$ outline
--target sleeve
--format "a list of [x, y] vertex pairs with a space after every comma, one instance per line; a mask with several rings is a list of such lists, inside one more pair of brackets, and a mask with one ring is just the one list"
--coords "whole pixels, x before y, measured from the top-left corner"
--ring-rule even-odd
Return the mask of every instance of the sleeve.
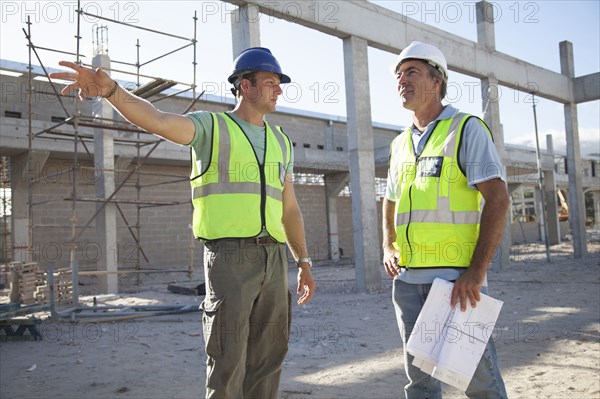
[[211, 113], [206, 111], [200, 111], [187, 114], [185, 115], [192, 120], [195, 126], [195, 132], [194, 137], [188, 146], [193, 149], [197, 159], [202, 166], [199, 169], [202, 174], [208, 167], [211, 158], [212, 146], [213, 122]]
[[393, 182], [398, 180], [396, 179], [394, 180], [391, 176], [390, 172], [388, 170], [388, 173], [386, 187], [385, 197], [388, 201], [397, 202], [397, 185]]
[[491, 136], [487, 128], [480, 119], [474, 117], [467, 120], [461, 141], [461, 145], [459, 153], [461, 170], [465, 171], [469, 188], [476, 190], [476, 185], [480, 183], [494, 179], [499, 178], [506, 182], [505, 171]]
[[392, 156], [392, 149], [396, 141], [394, 140], [390, 146], [390, 152], [388, 164], [388, 172], [386, 186], [385, 198], [390, 201], [396, 202], [398, 198], [398, 186], [397, 182], [399, 181], [399, 177], [397, 173], [398, 168], [394, 167]]
[[186, 114], [185, 116], [191, 119], [195, 126], [195, 132], [194, 137], [189, 145], [191, 147], [193, 147], [198, 150], [207, 145], [207, 143], [211, 143], [212, 135], [212, 126], [213, 122], [211, 113], [206, 111], [199, 111]]
[[293, 174], [294, 164], [294, 148], [292, 144], [291, 146], [291, 139], [290, 141], [290, 160], [287, 166], [286, 173], [286, 174], [290, 175]]

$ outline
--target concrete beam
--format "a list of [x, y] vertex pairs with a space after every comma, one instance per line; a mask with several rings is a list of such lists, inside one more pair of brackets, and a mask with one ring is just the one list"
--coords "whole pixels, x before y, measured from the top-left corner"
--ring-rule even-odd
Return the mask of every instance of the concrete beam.
[[[8, 155], [19, 154], [28, 150], [28, 138], [26, 133], [28, 129], [28, 119], [21, 119], [0, 117], [0, 125], [2, 129], [2, 153]], [[74, 131], [71, 126], [64, 125], [52, 131], [61, 136], [46, 134], [36, 137], [32, 144], [32, 149], [39, 151], [50, 151], [53, 157], [73, 158], [73, 146], [72, 142]], [[158, 159], [169, 164], [176, 164], [189, 163], [189, 149], [185, 147], [164, 140], [152, 155], [152, 159]], [[117, 150], [119, 155], [131, 158], [137, 157], [137, 151], [134, 145], [119, 145]], [[57, 124], [45, 121], [32, 120], [32, 129], [34, 134], [50, 128]], [[80, 126], [79, 133], [86, 136], [85, 140], [89, 142], [93, 137], [93, 128]], [[78, 145], [79, 159], [87, 160], [88, 156], [83, 145], [79, 141]], [[141, 141], [145, 144], [154, 139], [150, 134], [142, 136]], [[88, 144], [87, 149], [93, 153], [93, 147]], [[147, 150], [142, 150], [143, 157]], [[118, 135], [115, 130], [115, 138]], [[65, 144], [67, 139], [69, 144]]]
[[538, 96], [563, 103], [574, 102], [573, 93], [570, 87], [571, 79], [553, 71], [523, 61], [515, 57], [495, 51], [491, 52], [479, 44], [366, 1], [337, 1], [319, 2], [288, 0], [275, 1], [269, 0], [222, 0], [228, 3], [239, 5], [251, 5], [258, 8], [265, 15], [284, 19], [343, 39], [351, 36], [363, 39], [371, 46], [386, 51], [397, 54], [414, 40], [429, 42], [442, 50], [447, 58], [449, 69], [478, 78], [493, 77], [502, 85], [516, 90], [535, 91]]
[[580, 103], [597, 100], [599, 99], [600, 87], [600, 72], [592, 74], [581, 76], [573, 79], [573, 101], [576, 103]]
[[317, 174], [322, 174], [340, 171], [349, 171], [349, 162], [347, 152], [321, 150], [312, 148], [294, 147], [294, 168], [300, 168], [306, 171]]

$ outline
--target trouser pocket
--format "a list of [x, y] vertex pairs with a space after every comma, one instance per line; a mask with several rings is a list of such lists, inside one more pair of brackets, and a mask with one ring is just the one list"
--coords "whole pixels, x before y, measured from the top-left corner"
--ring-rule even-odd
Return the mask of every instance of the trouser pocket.
[[203, 332], [205, 343], [206, 354], [213, 357], [218, 357], [223, 354], [221, 338], [221, 330], [222, 326], [220, 309], [223, 306], [224, 298], [210, 297], [206, 296], [200, 307], [203, 311], [202, 321], [203, 327]]

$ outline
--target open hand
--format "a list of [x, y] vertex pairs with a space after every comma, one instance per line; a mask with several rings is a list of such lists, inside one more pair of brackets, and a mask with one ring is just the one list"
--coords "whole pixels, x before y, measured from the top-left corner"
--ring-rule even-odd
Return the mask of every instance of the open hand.
[[72, 62], [64, 61], [60, 61], [59, 65], [72, 69], [75, 72], [56, 72], [49, 75], [52, 78], [74, 81], [62, 89], [61, 94], [67, 95], [78, 89], [78, 95], [81, 100], [92, 97], [105, 97], [113, 88], [115, 83], [107, 73], [100, 68], [94, 69], [81, 66]]

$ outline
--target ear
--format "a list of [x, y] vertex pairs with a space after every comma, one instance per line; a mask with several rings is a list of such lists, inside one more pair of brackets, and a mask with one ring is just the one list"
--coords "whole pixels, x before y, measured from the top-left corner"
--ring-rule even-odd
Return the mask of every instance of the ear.
[[242, 91], [248, 91], [252, 85], [251, 81], [248, 79], [243, 78], [240, 84], [240, 88], [244, 90]]

